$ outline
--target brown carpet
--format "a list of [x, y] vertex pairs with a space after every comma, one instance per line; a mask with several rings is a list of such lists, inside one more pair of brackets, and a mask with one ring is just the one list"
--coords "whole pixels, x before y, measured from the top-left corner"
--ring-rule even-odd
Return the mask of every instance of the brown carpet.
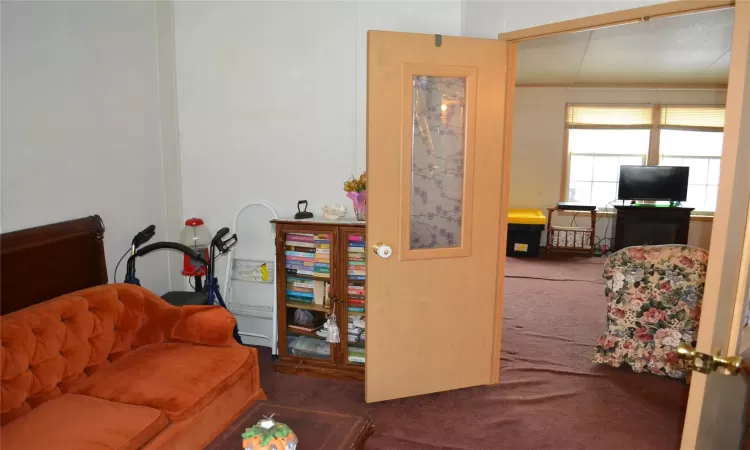
[[366, 449], [601, 449], [632, 448], [642, 450], [678, 449], [688, 389], [681, 381], [644, 374], [636, 374], [628, 370], [595, 365], [590, 362], [594, 344], [604, 328], [606, 307], [600, 278], [603, 259], [545, 260], [521, 260], [508, 258], [501, 363], [499, 385], [477, 387], [375, 404], [365, 404], [362, 383], [278, 374], [273, 371], [270, 353], [266, 348], [261, 351], [261, 380], [268, 398], [276, 402], [331, 411], [369, 413], [375, 422], [375, 432], [367, 443]]

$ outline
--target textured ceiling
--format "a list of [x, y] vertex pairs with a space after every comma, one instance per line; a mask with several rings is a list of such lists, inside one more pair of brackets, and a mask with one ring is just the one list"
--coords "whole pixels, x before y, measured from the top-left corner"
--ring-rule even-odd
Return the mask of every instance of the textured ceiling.
[[518, 47], [517, 70], [517, 84], [528, 84], [726, 84], [729, 68], [734, 10], [730, 8], [714, 11], [677, 16], [575, 33], [571, 33], [521, 42]]

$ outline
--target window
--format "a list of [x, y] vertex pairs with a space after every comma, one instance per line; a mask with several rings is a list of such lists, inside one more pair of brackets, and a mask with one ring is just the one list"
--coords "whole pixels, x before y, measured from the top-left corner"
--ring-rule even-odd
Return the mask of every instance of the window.
[[566, 200], [591, 204], [604, 208], [615, 202], [617, 198], [620, 165], [674, 165], [690, 167], [688, 198], [683, 204], [702, 212], [715, 211], [723, 134], [724, 107], [698, 107], [647, 105], [643, 106], [606, 106], [568, 105], [566, 119], [567, 145]]
[[690, 166], [687, 201], [682, 204], [700, 211], [709, 212], [715, 211], [718, 192], [721, 154], [723, 142], [724, 108], [711, 107], [694, 108], [663, 106], [661, 112], [659, 146], [659, 164], [670, 166]]

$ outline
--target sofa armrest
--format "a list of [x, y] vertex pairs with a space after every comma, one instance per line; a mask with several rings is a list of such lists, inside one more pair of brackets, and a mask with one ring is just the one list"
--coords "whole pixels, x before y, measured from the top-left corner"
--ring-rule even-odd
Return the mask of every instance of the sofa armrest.
[[171, 340], [181, 341], [210, 346], [229, 346], [238, 345], [234, 338], [233, 334], [236, 321], [232, 314], [221, 306], [203, 305], [198, 306], [192, 305], [182, 306], [182, 311], [179, 319], [171, 332]]

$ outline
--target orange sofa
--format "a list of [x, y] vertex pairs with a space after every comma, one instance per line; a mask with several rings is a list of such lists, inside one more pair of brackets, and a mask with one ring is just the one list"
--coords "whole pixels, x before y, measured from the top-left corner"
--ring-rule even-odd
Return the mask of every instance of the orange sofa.
[[115, 449], [201, 449], [254, 401], [266, 398], [260, 386], [257, 350], [237, 344], [232, 336], [235, 319], [222, 307], [206, 306], [174, 307], [144, 288], [123, 284], [111, 284], [78, 291], [0, 317], [1, 352], [0, 371], [0, 447], [4, 450], [53, 448], [57, 450]]

